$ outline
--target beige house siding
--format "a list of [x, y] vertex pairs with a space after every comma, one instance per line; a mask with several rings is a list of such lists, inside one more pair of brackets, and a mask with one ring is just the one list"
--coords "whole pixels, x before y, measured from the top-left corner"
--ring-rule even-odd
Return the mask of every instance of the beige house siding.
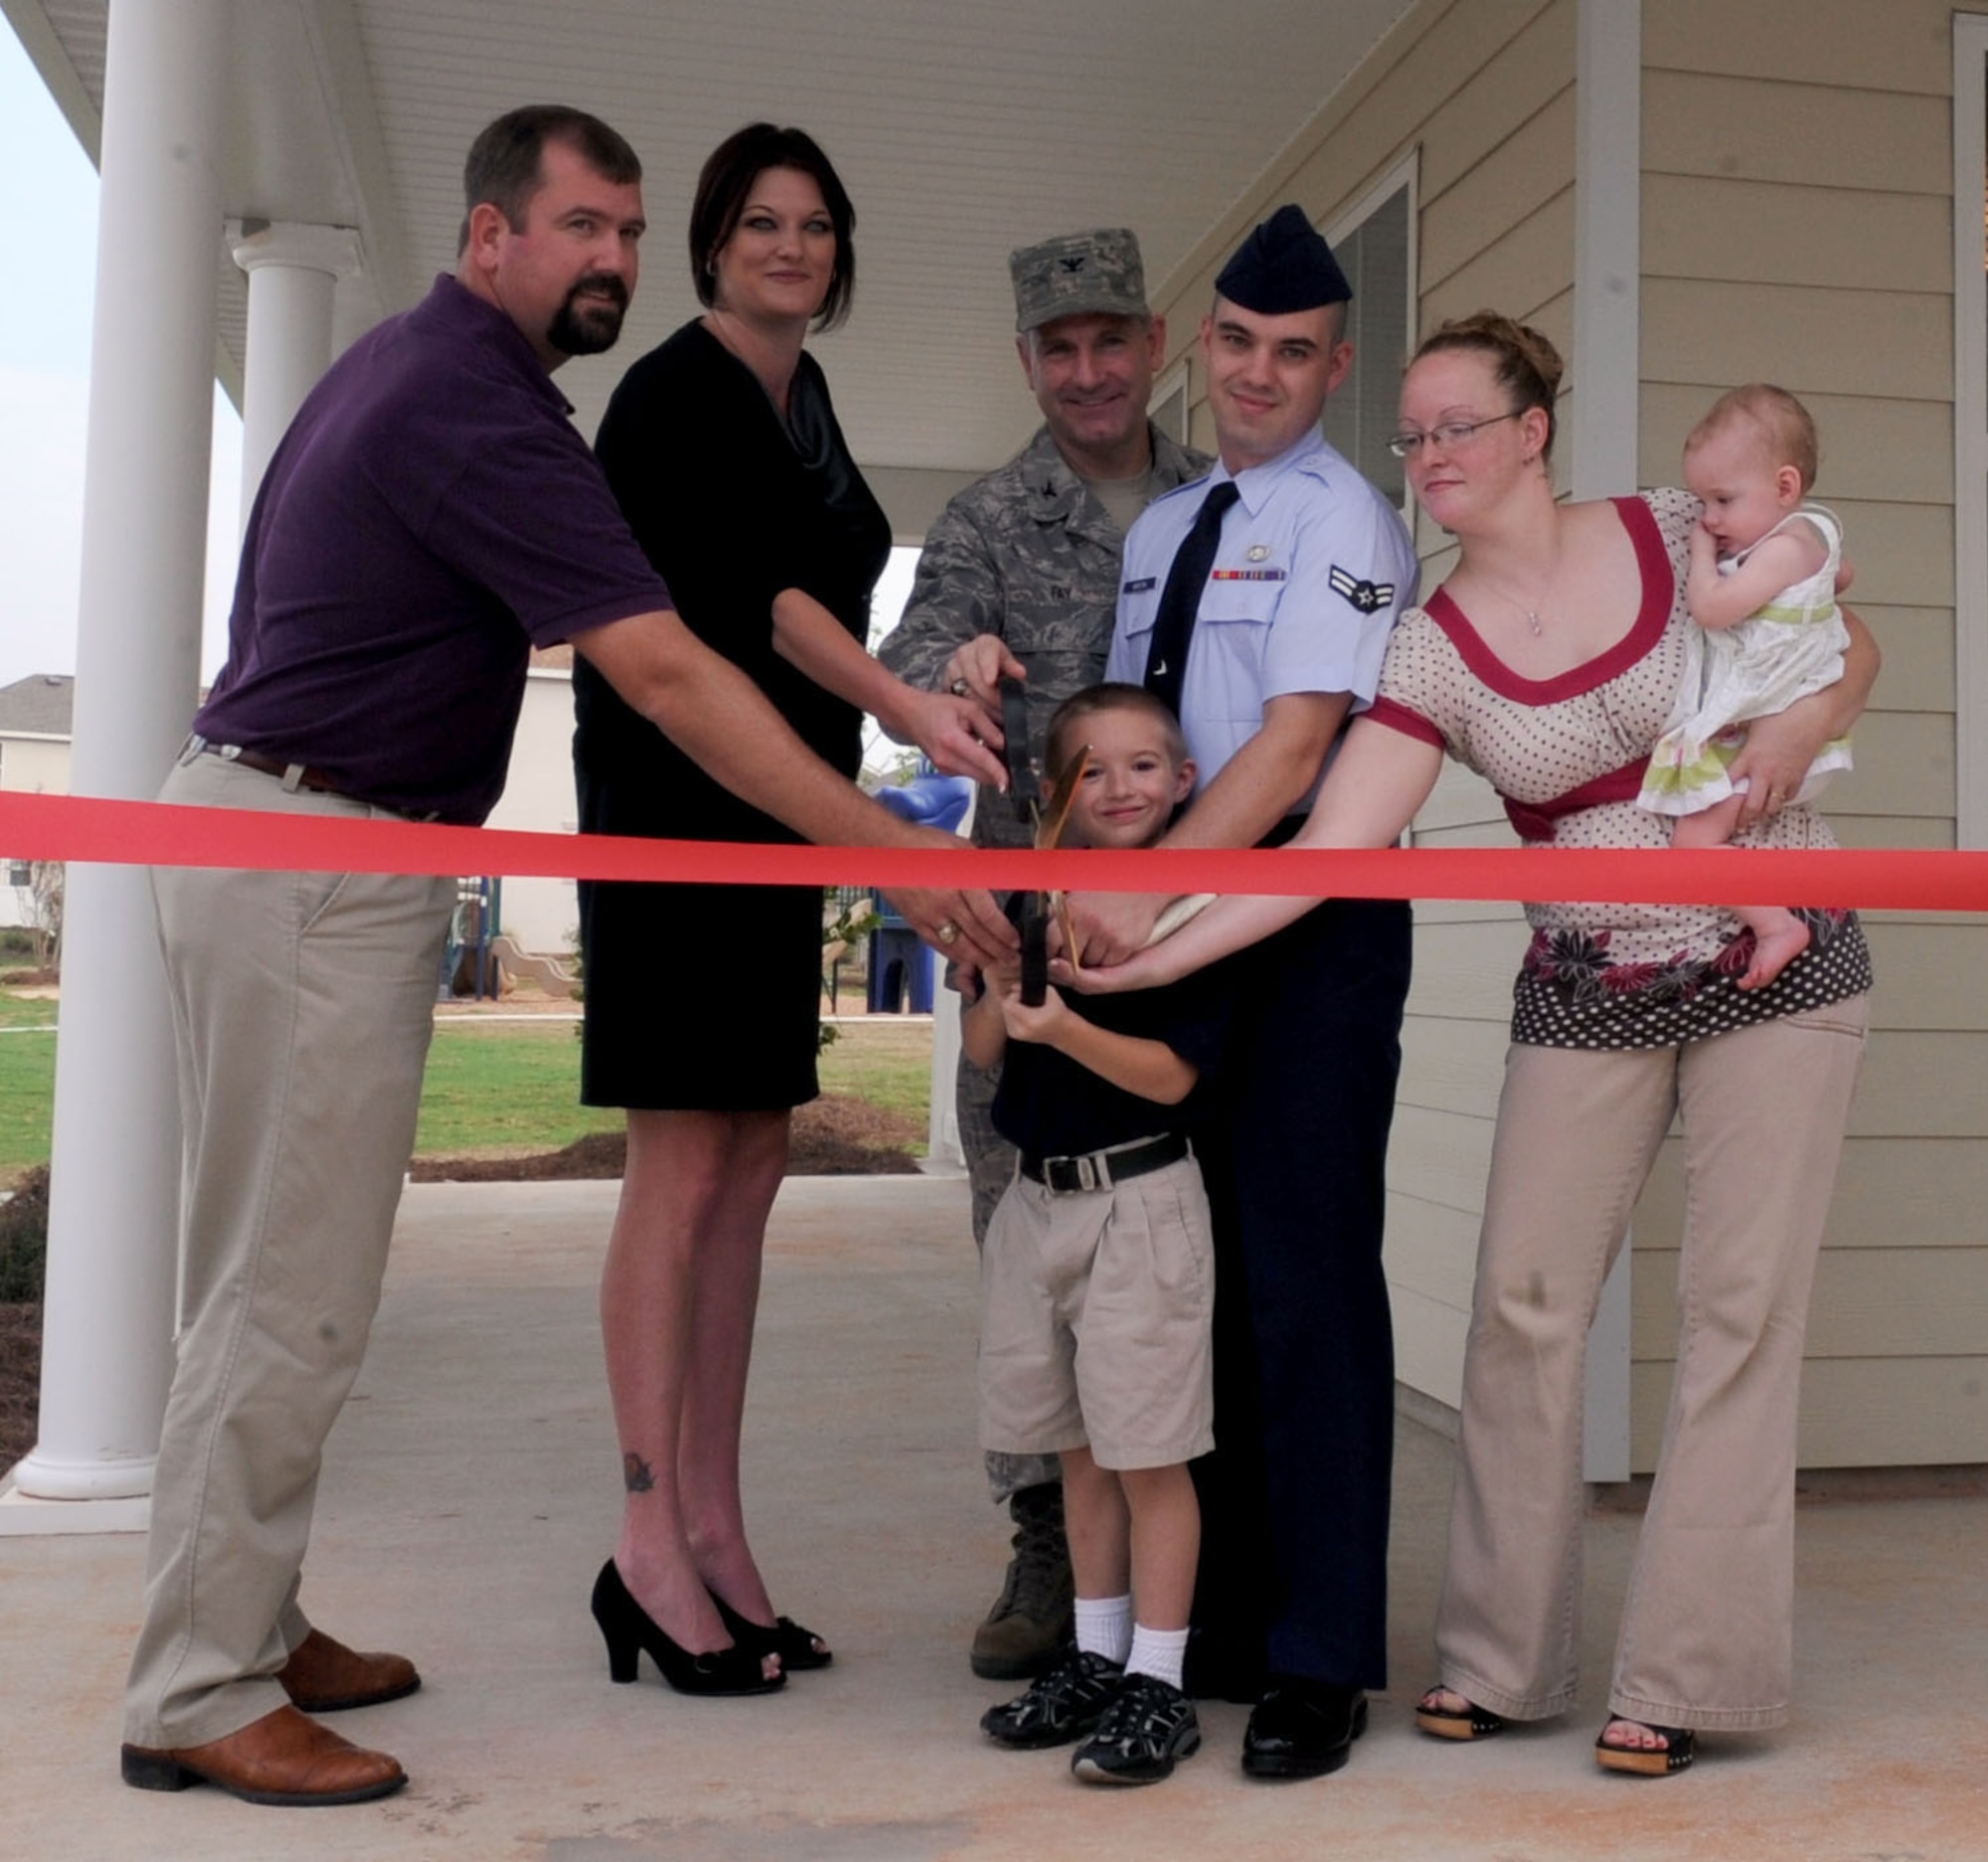
[[[1189, 404], [1196, 444], [1214, 444], [1194, 338], [1222, 262], [1250, 224], [1287, 199], [1327, 225], [1417, 151], [1418, 328], [1490, 303], [1528, 318], [1571, 349], [1574, 163], [1574, 7], [1572, 0], [1471, 0], [1417, 7], [1165, 288], [1172, 357], [1190, 356]], [[1405, 1383], [1453, 1407], [1457, 1401], [1476, 1239], [1514, 970], [1527, 934], [1514, 907], [1435, 905], [1417, 908], [1416, 975], [1404, 1036], [1405, 1061], [1390, 1167], [1388, 1270], [1395, 1310], [1399, 1375]], [[1416, 827], [1418, 844], [1512, 844], [1513, 837], [1486, 785], [1450, 766]], [[1417, 539], [1429, 587], [1447, 565], [1441, 533], [1424, 524]]]
[[[1824, 448], [1817, 494], [1842, 514], [1857, 576], [1854, 597], [1887, 654], [1875, 707], [1857, 731], [1858, 767], [1826, 797], [1838, 833], [1850, 845], [1947, 848], [1954, 844], [1951, 6], [1931, 0], [1819, 0], [1791, 13], [1773, 0], [1670, 0], [1645, 8], [1641, 473], [1645, 482], [1674, 481], [1683, 434], [1717, 392], [1743, 379], [1774, 379], [1803, 397], [1817, 418]], [[1799, 1456], [1805, 1465], [1974, 1461], [1988, 1456], [1988, 1249], [1978, 1217], [1988, 1179], [1988, 1017], [1973, 978], [1988, 955], [1983, 926], [1924, 915], [1867, 914], [1879, 974], [1872, 1041], [1812, 1305]], [[1631, 1452], [1638, 1468], [1653, 1464], [1675, 1347], [1674, 1281], [1682, 1190], [1673, 1140], [1638, 1211]]]
[[[1805, 398], [1821, 423], [1825, 455], [1819, 493], [1843, 513], [1858, 574], [1856, 599], [1887, 652], [1877, 705], [1858, 730], [1858, 769], [1830, 794], [1831, 817], [1849, 845], [1945, 848], [1955, 844], [1950, 6], [1924, 0], [1875, 7], [1858, 0], [1668, 0], [1644, 7], [1640, 481], [1675, 482], [1683, 434], [1718, 391], [1747, 378], [1779, 379]], [[1988, 1459], [1987, 1252], [1976, 1212], [1988, 1205], [1988, 1009], [1970, 979], [1988, 957], [1979, 922], [1882, 913], [1869, 920], [1881, 974], [1874, 1036], [1816, 1288], [1799, 1453], [1808, 1466]], [[1433, 0], [1410, 13], [1164, 288], [1172, 361], [1187, 360], [1191, 429], [1198, 444], [1213, 443], [1194, 336], [1221, 263], [1249, 224], [1286, 199], [1328, 224], [1412, 151], [1418, 151], [1418, 328], [1487, 304], [1524, 316], [1573, 351], [1575, 9], [1572, 0]], [[1525, 934], [1515, 910], [1484, 906], [1418, 907], [1416, 964], [1391, 1172], [1389, 1262], [1404, 1382], [1454, 1405], [1513, 971]], [[1632, 1463], [1653, 1466], [1675, 1351], [1674, 1281], [1683, 1190], [1673, 1141], [1637, 1213], [1632, 1332]], [[1416, 844], [1510, 844], [1510, 833], [1483, 784], [1450, 768], [1416, 825]], [[1441, 534], [1420, 526], [1425, 587], [1448, 567]]]

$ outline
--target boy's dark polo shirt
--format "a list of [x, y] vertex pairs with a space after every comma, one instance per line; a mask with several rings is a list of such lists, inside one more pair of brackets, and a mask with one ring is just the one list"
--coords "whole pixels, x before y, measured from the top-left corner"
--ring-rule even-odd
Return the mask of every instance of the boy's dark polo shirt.
[[[992, 1115], [996, 1130], [1025, 1153], [1044, 1156], [1079, 1155], [1163, 1133], [1190, 1132], [1206, 1113], [1219, 1069], [1232, 1013], [1233, 964], [1225, 960], [1153, 989], [1087, 996], [1074, 988], [1061, 991], [1067, 1004], [1083, 1019], [1110, 1031], [1160, 1041], [1199, 1071], [1199, 1081], [1186, 1100], [1172, 1106], [1138, 1097], [1114, 1086], [1047, 1044], [1007, 1040]], [[1021, 907], [1010, 902], [1011, 920]]]

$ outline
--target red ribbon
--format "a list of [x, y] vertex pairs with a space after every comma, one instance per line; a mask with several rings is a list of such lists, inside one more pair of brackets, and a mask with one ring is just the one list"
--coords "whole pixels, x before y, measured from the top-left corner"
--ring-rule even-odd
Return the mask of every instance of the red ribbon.
[[13, 858], [171, 866], [803, 885], [861, 884], [890, 889], [973, 887], [1451, 900], [1569, 899], [1608, 903], [1699, 903], [1754, 897], [1810, 906], [1988, 913], [1988, 853], [1876, 850], [1803, 851], [1520, 849], [1016, 851], [766, 845], [525, 832], [15, 792], [0, 794], [0, 848]]

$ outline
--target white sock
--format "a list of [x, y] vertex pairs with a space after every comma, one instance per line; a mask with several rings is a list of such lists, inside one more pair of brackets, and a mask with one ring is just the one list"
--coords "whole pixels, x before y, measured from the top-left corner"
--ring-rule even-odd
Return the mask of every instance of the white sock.
[[1127, 1594], [1116, 1598], [1100, 1599], [1076, 1598], [1074, 1607], [1077, 1645], [1080, 1652], [1095, 1653], [1120, 1666], [1125, 1663], [1133, 1637], [1132, 1597]]
[[1132, 1633], [1126, 1667], [1128, 1673], [1144, 1674], [1164, 1681], [1177, 1689], [1182, 1686], [1184, 1657], [1189, 1637], [1189, 1629], [1163, 1630], [1137, 1624]]

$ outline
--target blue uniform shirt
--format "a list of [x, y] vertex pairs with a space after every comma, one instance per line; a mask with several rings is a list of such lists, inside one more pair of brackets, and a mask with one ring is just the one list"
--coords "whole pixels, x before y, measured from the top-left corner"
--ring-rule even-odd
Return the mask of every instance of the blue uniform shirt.
[[[1275, 459], [1235, 474], [1240, 500], [1226, 516], [1215, 565], [1199, 608], [1182, 691], [1182, 724], [1203, 787], [1259, 729], [1266, 701], [1291, 692], [1352, 693], [1355, 713], [1367, 708], [1376, 692], [1388, 635], [1400, 610], [1415, 598], [1419, 565], [1402, 516], [1341, 454], [1314, 432]], [[1140, 684], [1167, 573], [1211, 486], [1232, 474], [1220, 463], [1207, 479], [1180, 487], [1152, 503], [1127, 534], [1107, 678]]]

